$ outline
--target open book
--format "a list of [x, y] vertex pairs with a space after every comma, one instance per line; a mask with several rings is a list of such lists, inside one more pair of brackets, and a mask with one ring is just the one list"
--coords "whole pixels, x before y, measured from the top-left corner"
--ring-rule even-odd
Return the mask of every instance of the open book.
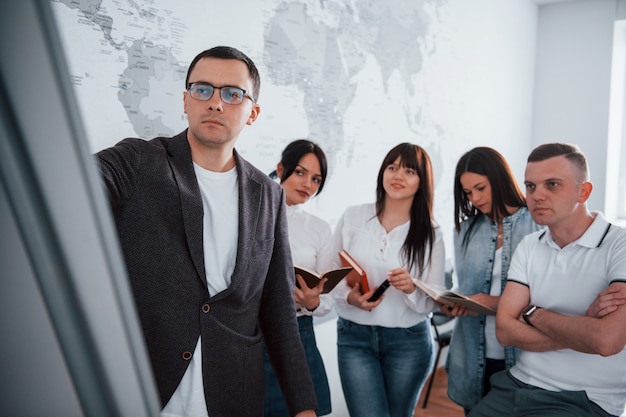
[[429, 296], [435, 301], [439, 303], [451, 306], [458, 304], [467, 308], [471, 313], [475, 314], [495, 315], [496, 311], [483, 304], [471, 299], [468, 297], [450, 290], [438, 290], [431, 287], [419, 280], [415, 281], [417, 287]]
[[356, 283], [360, 283], [360, 290], [362, 294], [364, 294], [370, 291], [369, 285], [366, 273], [362, 267], [356, 262], [348, 252], [345, 249], [338, 253], [343, 265], [349, 267], [353, 268], [353, 271], [348, 274], [346, 278], [349, 285], [353, 287]]
[[[301, 275], [309, 288], [313, 288], [317, 286], [322, 278], [327, 278], [327, 280], [324, 284], [322, 294], [328, 293], [353, 269], [350, 267], [344, 267], [328, 271], [320, 275], [315, 272], [305, 268], [304, 267], [294, 266], [295, 274]], [[296, 279], [296, 284], [299, 288], [300, 286]]]

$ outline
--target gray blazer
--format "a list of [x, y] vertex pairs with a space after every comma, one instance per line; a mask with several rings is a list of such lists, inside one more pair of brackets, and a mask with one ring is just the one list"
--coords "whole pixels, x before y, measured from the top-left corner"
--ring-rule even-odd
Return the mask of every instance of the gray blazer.
[[193, 168], [190, 149], [185, 131], [172, 138], [156, 138], [152, 140], [126, 139], [98, 153], [101, 173], [107, 188], [131, 285], [163, 407], [173, 394], [186, 370], [198, 338], [202, 335], [202, 355], [204, 388], [208, 412], [211, 417], [258, 416], [263, 415], [263, 335], [292, 414], [316, 407], [315, 395], [298, 333], [293, 296], [294, 274], [288, 240], [283, 191], [281, 187], [235, 152], [239, 191], [239, 234], [236, 263], [229, 288], [217, 294], [209, 294], [206, 283], [203, 250], [203, 209], [200, 191]]

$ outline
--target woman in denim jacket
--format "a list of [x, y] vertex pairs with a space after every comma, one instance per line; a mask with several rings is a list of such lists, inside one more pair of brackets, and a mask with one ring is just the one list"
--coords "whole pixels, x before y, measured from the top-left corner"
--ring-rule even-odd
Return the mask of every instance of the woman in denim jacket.
[[[523, 237], [539, 228], [532, 219], [526, 207], [525, 199], [507, 162], [499, 152], [487, 147], [477, 147], [464, 154], [460, 159], [456, 168], [454, 189], [456, 234], [454, 233], [455, 266], [459, 291], [497, 310], [500, 295], [506, 283], [510, 260], [517, 245]], [[515, 362], [517, 355], [516, 349], [499, 345], [495, 335], [495, 316], [470, 316], [465, 308], [457, 305], [453, 308], [441, 307], [444, 314], [457, 317], [455, 324], [446, 366], [449, 374], [448, 395], [453, 401], [462, 406], [467, 416], [471, 408], [490, 390], [489, 379], [494, 372], [511, 367]]]

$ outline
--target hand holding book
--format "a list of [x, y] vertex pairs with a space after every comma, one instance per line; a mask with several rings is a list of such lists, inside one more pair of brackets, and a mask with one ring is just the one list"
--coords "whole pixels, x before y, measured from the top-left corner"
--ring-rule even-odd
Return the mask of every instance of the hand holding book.
[[367, 278], [366, 272], [345, 249], [338, 253], [343, 265], [347, 267], [351, 267], [353, 270], [347, 277], [348, 284], [353, 288], [356, 283], [360, 283], [360, 288], [362, 295], [370, 291], [369, 284]]
[[[344, 267], [328, 271], [320, 275], [313, 271], [303, 267], [295, 266], [295, 274], [301, 276], [304, 280], [309, 288], [314, 288], [319, 285], [320, 281], [325, 278], [326, 280], [323, 287], [322, 294], [325, 294], [329, 292], [347, 275], [352, 271], [352, 267]], [[296, 279], [296, 286], [300, 289], [300, 283]]]
[[[358, 283], [361, 296], [368, 294], [370, 290], [366, 272], [346, 250], [342, 250], [339, 255], [343, 265], [350, 267], [352, 271], [347, 276], [348, 283], [351, 287], [355, 287]], [[376, 303], [390, 286], [390, 282], [387, 278], [380, 286], [378, 286], [366, 300], [360, 300], [358, 307], [367, 309], [370, 310], [376, 305], [366, 305], [366, 308], [362, 304], [363, 302], [370, 303]]]
[[488, 306], [478, 302], [466, 296], [450, 290], [438, 290], [429, 286], [420, 280], [413, 281], [419, 289], [432, 298], [436, 302], [450, 306], [461, 305], [465, 307], [471, 314], [475, 315], [480, 314], [491, 315], [495, 315], [496, 311]]
[[303, 308], [311, 312], [315, 311], [322, 303], [321, 295], [324, 289], [324, 285], [327, 281], [327, 278], [320, 279], [316, 287], [310, 288], [307, 283], [301, 275], [297, 273], [296, 278], [296, 287], [294, 291], [294, 299], [298, 308], [302, 310]]

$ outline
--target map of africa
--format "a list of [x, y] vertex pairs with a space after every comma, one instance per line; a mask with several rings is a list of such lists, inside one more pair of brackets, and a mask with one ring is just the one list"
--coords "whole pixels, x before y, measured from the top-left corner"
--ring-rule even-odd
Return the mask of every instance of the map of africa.
[[278, 160], [283, 147], [293, 139], [307, 137], [319, 143], [328, 155], [332, 181], [313, 207], [332, 223], [340, 216], [346, 204], [332, 203], [348, 189], [352, 195], [349, 204], [372, 201], [378, 167], [385, 153], [398, 142], [413, 141], [427, 149], [436, 168], [441, 165], [440, 144], [445, 130], [427, 115], [428, 98], [420, 74], [429, 57], [437, 54], [437, 41], [433, 28], [447, 0], [429, 0], [386, 2], [327, 0], [222, 2], [210, 5], [201, 1], [133, 0], [51, 0], [66, 51], [68, 64], [91, 147], [94, 152], [129, 136], [146, 138], [175, 135], [187, 126], [181, 103], [188, 63], [201, 50], [219, 44], [235, 46], [251, 56], [261, 71], [261, 116], [255, 125], [245, 129], [237, 145], [238, 150], [261, 169], [271, 171]]

